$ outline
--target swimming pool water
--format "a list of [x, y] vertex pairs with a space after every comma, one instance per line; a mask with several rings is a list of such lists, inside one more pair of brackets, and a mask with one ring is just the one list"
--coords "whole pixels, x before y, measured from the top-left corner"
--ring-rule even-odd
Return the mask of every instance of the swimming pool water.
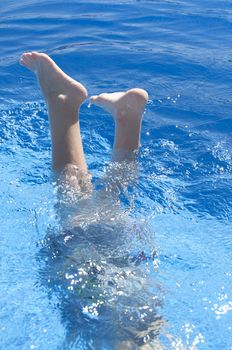
[[[133, 1], [45, 1], [23, 0], [19, 2], [7, 0], [0, 4], [0, 37], [1, 47], [0, 70], [0, 136], [1, 154], [0, 171], [1, 221], [0, 252], [1, 271], [0, 276], [0, 349], [115, 349], [118, 329], [128, 324], [126, 337], [136, 344], [135, 337], [130, 332], [137, 323], [142, 322], [148, 306], [153, 307], [150, 323], [154, 322], [156, 348], [173, 349], [232, 349], [232, 249], [231, 226], [232, 202], [231, 92], [232, 2], [228, 0], [218, 1]], [[46, 241], [49, 232], [57, 232], [60, 226], [50, 165], [51, 148], [46, 107], [38, 90], [34, 76], [18, 64], [19, 54], [29, 50], [45, 51], [60, 65], [63, 70], [86, 85], [91, 95], [106, 91], [125, 90], [136, 86], [144, 88], [149, 92], [150, 99], [144, 117], [137, 183], [121, 194], [123, 211], [129, 213], [125, 238], [120, 240], [119, 250], [130, 255], [129, 260], [138, 273], [143, 275], [140, 281], [132, 278], [124, 285], [119, 273], [112, 266], [127, 270], [122, 261], [106, 267], [110, 274], [118, 276], [122, 291], [127, 291], [132, 300], [130, 309], [127, 301], [117, 294], [109, 302], [111, 313], [105, 309], [101, 315], [99, 304], [91, 309], [82, 304], [81, 298], [68, 289], [71, 272], [66, 257], [74, 254], [68, 246], [64, 259], [53, 265], [49, 263], [54, 245], [63, 249], [58, 233], [50, 245]], [[113, 136], [113, 124], [110, 116], [93, 106], [89, 109], [86, 101], [81, 110], [81, 124], [85, 151], [94, 184], [103, 176], [109, 163]], [[138, 263], [134, 261], [137, 252], [144, 250], [149, 258], [154, 251], [154, 258]], [[70, 275], [50, 281], [56, 272]], [[150, 341], [146, 330], [139, 341]], [[119, 319], [125, 310], [125, 302], [128, 310], [127, 318]], [[93, 224], [92, 228], [101, 238], [101, 230]], [[107, 246], [107, 254], [114, 254], [114, 248]], [[107, 226], [118, 238], [115, 226]], [[108, 299], [115, 289], [110, 289], [105, 291]]]

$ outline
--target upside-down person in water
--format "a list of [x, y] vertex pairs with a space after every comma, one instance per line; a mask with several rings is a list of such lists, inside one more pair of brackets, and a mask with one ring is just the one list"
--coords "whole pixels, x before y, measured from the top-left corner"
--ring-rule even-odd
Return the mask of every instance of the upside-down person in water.
[[[59, 173], [66, 182], [78, 192], [87, 192], [91, 193], [92, 189], [91, 182], [91, 177], [89, 174], [83, 149], [79, 120], [79, 111], [82, 104], [87, 99], [87, 91], [84, 86], [63, 72], [49, 56], [43, 53], [33, 52], [23, 53], [19, 63], [35, 73], [47, 105], [49, 118], [52, 144], [52, 161], [53, 169]], [[126, 162], [133, 163], [140, 144], [141, 125], [144, 108], [148, 99], [148, 95], [145, 90], [138, 88], [134, 88], [125, 92], [103, 93], [97, 96], [90, 97], [90, 102], [102, 108], [112, 114], [115, 124], [115, 131], [112, 158], [112, 162], [119, 163]], [[151, 349], [153, 345], [143, 344], [135, 345], [130, 341], [130, 337], [125, 336], [127, 332], [137, 338], [136, 330], [137, 324], [131, 328], [123, 329], [124, 335], [119, 337], [111, 348], [116, 349]], [[147, 326], [148, 334], [143, 326], [139, 331], [143, 336], [151, 335], [151, 333], [159, 333], [156, 328], [155, 321], [160, 325], [160, 318], [151, 317], [151, 322]], [[103, 268], [89, 263], [87, 270], [99, 275], [103, 274]], [[138, 256], [138, 260], [146, 260], [146, 256], [143, 252]], [[90, 286], [92, 282], [91, 278], [86, 278], [86, 285]], [[117, 278], [121, 278], [125, 279], [125, 272], [123, 278], [117, 271]], [[97, 349], [101, 347], [94, 347]]]

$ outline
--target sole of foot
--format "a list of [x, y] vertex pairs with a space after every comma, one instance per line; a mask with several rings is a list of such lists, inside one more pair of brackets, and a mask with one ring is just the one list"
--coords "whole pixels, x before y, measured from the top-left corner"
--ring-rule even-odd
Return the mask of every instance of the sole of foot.
[[103, 93], [99, 95], [91, 96], [90, 101], [91, 103], [96, 105], [100, 107], [109, 112], [117, 119], [125, 118], [126, 116], [137, 115], [141, 115], [148, 100], [148, 94], [144, 89], [135, 88], [125, 92]]
[[57, 65], [48, 55], [44, 53], [34, 52], [27, 52], [22, 55], [19, 62], [23, 66], [34, 72], [36, 75], [41, 88], [43, 94], [46, 100], [57, 98], [70, 101], [72, 103], [80, 105], [87, 97], [87, 91], [85, 87], [80, 83], [73, 79], [61, 70]]

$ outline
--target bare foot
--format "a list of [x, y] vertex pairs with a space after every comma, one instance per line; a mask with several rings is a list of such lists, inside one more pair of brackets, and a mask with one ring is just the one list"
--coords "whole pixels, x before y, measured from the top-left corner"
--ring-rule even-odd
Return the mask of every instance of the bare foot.
[[87, 173], [87, 168], [83, 151], [82, 142], [80, 132], [79, 118], [78, 114], [80, 106], [87, 96], [87, 91], [84, 86], [67, 75], [61, 70], [49, 56], [43, 53], [33, 52], [27, 52], [29, 53], [24, 53], [20, 59], [20, 64], [24, 66], [35, 73], [43, 94], [47, 103], [50, 124], [52, 143], [52, 150], [53, 168], [57, 170], [62, 170], [69, 164], [77, 166], [83, 173]]
[[140, 138], [141, 122], [144, 109], [146, 103], [148, 99], [148, 95], [146, 91], [142, 89], [137, 88], [129, 90], [126, 92], [104, 93], [97, 96], [92, 96], [90, 99], [91, 103], [103, 108], [112, 114], [115, 120], [116, 124], [115, 138], [114, 145], [114, 150], [125, 151], [134, 151], [139, 147], [140, 143]]
[[50, 99], [59, 99], [65, 101], [70, 105], [76, 106], [76, 105], [80, 106], [87, 96], [87, 91], [84, 86], [67, 75], [63, 72], [49, 56], [43, 53], [33, 52], [29, 52], [23, 54], [20, 59], [20, 64], [24, 66], [35, 73], [39, 82], [41, 89], [46, 100], [49, 102]]
[[127, 118], [140, 115], [142, 118], [142, 113], [145, 105], [148, 99], [148, 95], [146, 91], [142, 89], [136, 88], [125, 92], [103, 93], [97, 96], [93, 96], [90, 98], [90, 102], [106, 110], [112, 114], [115, 118], [120, 119]]

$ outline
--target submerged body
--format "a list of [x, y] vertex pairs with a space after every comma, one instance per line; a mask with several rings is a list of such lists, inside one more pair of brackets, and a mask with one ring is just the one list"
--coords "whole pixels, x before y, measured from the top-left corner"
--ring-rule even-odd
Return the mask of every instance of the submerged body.
[[[151, 247], [146, 252], [142, 250], [149, 233], [144, 224], [140, 224], [128, 216], [116, 218], [112, 222], [112, 214], [103, 212], [96, 222], [87, 213], [79, 208], [81, 218], [74, 217], [72, 222], [79, 222], [79, 225], [68, 229], [62, 228], [60, 232], [49, 232], [43, 243], [40, 253], [40, 261], [43, 267], [41, 271], [42, 282], [50, 291], [58, 296], [62, 319], [66, 326], [67, 331], [66, 340], [73, 345], [80, 336], [88, 343], [89, 337], [94, 340], [94, 349], [120, 349], [124, 348], [133, 349], [139, 348], [146, 342], [154, 342], [164, 323], [160, 315], [161, 302], [159, 286], [151, 283], [155, 280], [150, 278], [154, 271], [155, 254]], [[80, 222], [86, 217], [86, 222]], [[121, 345], [127, 341], [127, 345]]]

